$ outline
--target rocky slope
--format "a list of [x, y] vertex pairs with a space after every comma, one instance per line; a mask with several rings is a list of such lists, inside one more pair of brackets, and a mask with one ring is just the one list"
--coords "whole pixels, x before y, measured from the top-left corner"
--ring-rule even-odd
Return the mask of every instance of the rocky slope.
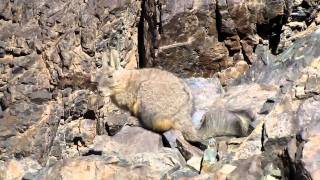
[[[320, 174], [319, 146], [320, 130], [320, 5], [317, 0], [238, 0], [116, 0], [72, 0], [14, 0], [1, 0], [0, 5], [0, 179], [192, 179], [285, 179], [318, 179]], [[104, 77], [106, 67], [130, 69], [134, 68], [157, 67], [173, 72], [186, 80], [195, 98], [196, 118], [195, 125], [199, 127], [206, 141], [192, 146], [184, 140], [179, 132], [170, 132], [160, 135], [141, 128], [138, 120], [127, 112], [118, 108], [99, 92], [99, 80]]]

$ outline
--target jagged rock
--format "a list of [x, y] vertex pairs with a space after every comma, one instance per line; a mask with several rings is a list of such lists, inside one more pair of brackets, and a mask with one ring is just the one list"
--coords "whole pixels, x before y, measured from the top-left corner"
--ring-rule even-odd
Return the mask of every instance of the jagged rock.
[[[88, 178], [116, 178], [177, 179], [181, 178], [200, 179], [247, 177], [276, 178], [315, 178], [319, 176], [317, 160], [318, 150], [319, 88], [319, 29], [319, 2], [315, 0], [276, 0], [272, 1], [222, 0], [213, 1], [197, 0], [151, 0], [147, 1], [137, 0], [126, 1], [78, 0], [40, 0], [18, 1], [2, 0], [0, 7], [0, 179], [44, 179], [48, 177], [69, 179]], [[217, 138], [217, 161], [212, 168], [213, 174], [198, 174], [200, 158], [186, 161], [177, 149], [163, 147], [160, 135], [138, 128], [125, 126], [139, 126], [139, 121], [111, 104], [107, 97], [103, 97], [97, 89], [97, 79], [105, 77], [105, 68], [110, 66], [116, 69], [156, 66], [172, 71], [183, 77], [198, 76], [208, 77], [217, 76], [227, 91], [222, 93], [220, 84], [215, 77], [208, 80], [191, 80], [190, 86], [195, 97], [195, 110], [194, 119], [198, 120], [198, 126], [209, 116], [223, 115], [222, 123], [229, 122], [237, 136], [251, 135], [243, 138], [233, 138], [227, 137]], [[237, 123], [244, 119], [251, 122], [250, 126], [256, 129], [239, 133]], [[202, 109], [212, 103], [220, 106], [212, 109], [213, 113], [206, 114]], [[100, 151], [95, 141], [108, 145]], [[248, 158], [254, 155], [267, 158], [268, 162], [255, 158]], [[232, 83], [228, 80], [241, 76], [246, 71], [245, 75]], [[261, 87], [275, 87], [271, 92]], [[113, 142], [119, 147], [109, 147]], [[271, 162], [272, 168], [264, 168]], [[257, 88], [252, 83], [263, 85]], [[181, 146], [188, 147], [183, 143], [177, 144]], [[288, 152], [282, 152], [285, 146]], [[255, 96], [256, 92], [262, 96]]]
[[315, 19], [315, 22], [318, 26], [320, 23], [320, 13], [318, 13]]
[[265, 166], [264, 170], [264, 174], [263, 172], [264, 176], [261, 178], [264, 180], [273, 180], [280, 179], [282, 177], [281, 170], [277, 167], [273, 167], [275, 166], [271, 163], [269, 163]]
[[318, 121], [320, 118], [320, 111], [319, 113], [320, 103], [319, 96], [314, 96], [316, 97], [310, 98], [301, 103], [297, 112], [297, 119], [300, 127], [305, 127], [305, 126]]
[[176, 171], [175, 171], [171, 174], [170, 175], [168, 179], [198, 179], [199, 177], [199, 173], [197, 171], [191, 170], [187, 167], [188, 168], [183, 168]]
[[97, 136], [94, 141], [93, 148], [96, 151], [100, 151], [108, 154], [114, 152], [114, 149], [117, 149], [116, 153], [118, 154], [130, 156], [138, 153], [149, 152], [155, 152], [159, 151], [162, 146], [162, 140], [160, 135], [144, 129], [140, 127], [136, 127], [124, 126], [119, 133], [111, 137], [106, 135], [101, 136]]
[[319, 177], [320, 171], [319, 154], [320, 150], [319, 146], [320, 130], [320, 126], [318, 121], [317, 124], [309, 127], [310, 129], [303, 133], [307, 133], [308, 134], [306, 138], [307, 142], [304, 144], [303, 148], [302, 159], [301, 159], [305, 169], [309, 173], [312, 178], [312, 179], [316, 179]]
[[127, 112], [121, 112], [120, 110], [120, 113], [107, 113], [103, 120], [103, 128], [106, 129], [108, 135], [112, 136], [119, 132], [123, 126], [127, 125], [132, 126], [140, 126], [139, 120], [136, 117], [132, 116]]
[[305, 23], [306, 22], [290, 22], [286, 25], [290, 27], [290, 29], [297, 29], [301, 31], [301, 30], [305, 30], [307, 27]]
[[233, 67], [230, 67], [217, 73], [217, 78], [218, 76], [220, 80], [223, 85], [227, 84], [228, 80], [233, 79], [240, 77], [243, 73], [249, 69], [249, 64], [248, 66], [247, 62], [240, 60], [242, 61], [237, 62]]
[[266, 159], [258, 156], [254, 156], [250, 158], [234, 161], [230, 163], [225, 162], [224, 164], [218, 162], [214, 168], [209, 171], [213, 175], [214, 179], [219, 179], [223, 180], [228, 179], [239, 179], [243, 177], [247, 179], [255, 179], [272, 178], [277, 179], [281, 178], [281, 172], [279, 168], [275, 166], [272, 162], [267, 162], [270, 161]]
[[215, 177], [215, 179], [223, 180], [227, 179], [227, 177], [238, 167], [228, 164], [226, 164], [222, 166], [221, 169], [217, 170], [214, 177]]
[[265, 122], [266, 132], [268, 138], [273, 139], [278, 138], [289, 137], [297, 132], [301, 128], [299, 124], [295, 123], [295, 116], [297, 111], [299, 107], [300, 102], [298, 101], [291, 101], [290, 96], [290, 95], [283, 99], [282, 98], [282, 103], [278, 105], [276, 105], [273, 111], [266, 117], [267, 121]]
[[296, 137], [291, 139], [288, 144], [283, 154], [283, 162], [285, 166], [283, 171], [286, 173], [285, 175], [293, 179], [317, 179], [319, 172], [319, 162], [318, 164], [319, 148], [318, 144], [319, 138], [319, 122], [313, 122], [305, 127], [302, 131], [298, 133]]
[[24, 174], [29, 174], [29, 176], [32, 176], [32, 174], [35, 174], [42, 168], [39, 163], [34, 160], [30, 158], [26, 158], [24, 159], [18, 160], [12, 159], [8, 161], [4, 162], [0, 162], [0, 178], [5, 180], [14, 179], [21, 179], [26, 175]]
[[31, 93], [29, 97], [30, 97], [30, 100], [35, 102], [37, 103], [41, 103], [52, 99], [52, 94], [46, 90], [38, 90], [40, 91], [35, 91]]
[[[305, 85], [310, 74], [317, 72], [319, 62], [318, 59], [319, 55], [320, 55], [314, 45], [318, 41], [319, 31], [318, 29], [317, 31], [305, 38], [299, 41], [293, 46], [283, 53], [275, 57], [264, 50], [264, 54], [243, 77], [233, 82], [234, 84], [254, 81], [255, 82], [267, 84], [272, 84], [278, 86], [279, 90], [275, 97], [273, 108], [270, 109], [268, 114], [263, 118], [256, 128], [240, 146], [235, 155], [235, 159], [240, 159], [247, 158], [255, 154], [261, 154], [261, 150], [275, 154], [273, 155], [279, 154], [286, 145], [291, 137], [293, 136], [307, 124], [309, 123], [311, 118], [307, 113], [303, 113], [303, 107], [308, 106], [309, 111], [313, 112], [313, 106], [309, 104], [311, 100], [305, 101], [306, 105], [302, 105], [304, 99], [297, 99], [295, 88], [297, 86]], [[299, 114], [305, 117], [296, 118], [298, 113]], [[277, 73], [277, 75], [270, 75], [270, 73]], [[311, 43], [306, 45], [302, 45], [306, 42]], [[304, 51], [308, 51], [309, 53], [305, 55]], [[292, 52], [296, 49], [299, 49], [299, 51]]]
[[[97, 119], [101, 119], [98, 109], [102, 107], [94, 82], [97, 70], [104, 64], [116, 64], [125, 68], [129, 61], [134, 68], [134, 61], [138, 62], [137, 28], [133, 28], [139, 22], [140, 1], [120, 2], [106, 2], [97, 0], [89, 1], [49, 1], [45, 0], [37, 1], [5, 1], [0, 4], [0, 88], [1, 93], [0, 102], [1, 106], [0, 147], [0, 159], [5, 160], [15, 158], [31, 157], [36, 160], [42, 165], [51, 165], [63, 157], [69, 157], [79, 154], [72, 140], [79, 135], [86, 144], [90, 144], [95, 134], [95, 126]], [[69, 134], [71, 139], [67, 144], [65, 139], [62, 135]], [[81, 133], [74, 133], [78, 123]], [[111, 51], [117, 56], [111, 56], [107, 53]], [[64, 132], [70, 128], [70, 132]], [[70, 154], [64, 153], [70, 150]]]
[[244, 176], [247, 179], [260, 179], [263, 175], [263, 167], [262, 160], [261, 161], [260, 157], [254, 157], [245, 160], [241, 160], [237, 162], [235, 162], [236, 166], [236, 168], [228, 175], [228, 179], [233, 179], [235, 180], [240, 178]]
[[5, 51], [1, 46], [0, 51], [0, 58], [6, 57], [5, 56]]
[[203, 153], [201, 150], [189, 144], [184, 138], [181, 132], [176, 130], [172, 130], [168, 131], [163, 134], [169, 144], [171, 148], [175, 148], [179, 150], [186, 160], [188, 165], [194, 168], [195, 170], [200, 171]]
[[194, 98], [194, 107], [196, 110], [205, 110], [209, 108], [216, 99], [222, 95], [223, 95], [224, 91], [222, 87], [218, 78], [187, 78], [189, 79], [184, 79], [190, 89], [192, 94]]
[[142, 56], [145, 62], [140, 65], [147, 66], [161, 66], [168, 70], [180, 74], [178, 75], [190, 77], [193, 74], [201, 74], [208, 76], [218, 70], [220, 66], [227, 67], [231, 66], [233, 64], [232, 59], [227, 56], [228, 50], [224, 44], [218, 41], [218, 32], [216, 28], [216, 6], [214, 1], [210, 2], [204, 1], [186, 1], [176, 0], [174, 1], [164, 1], [160, 3], [153, 1], [145, 2], [143, 5], [144, 8], [142, 12], [144, 20], [141, 24], [141, 30], [145, 32], [144, 37], [143, 53]]
[[[43, 178], [47, 179], [51, 177], [60, 176], [65, 179], [75, 178], [81, 176], [81, 177], [101, 179], [108, 178], [121, 178], [127, 179], [128, 177], [133, 178], [136, 176], [140, 178], [145, 177], [153, 178], [168, 177], [177, 170], [184, 171], [181, 175], [175, 174], [175, 176], [182, 176], [190, 173], [194, 176], [194, 171], [191, 169], [186, 169], [186, 163], [182, 156], [177, 149], [164, 148], [162, 145], [161, 136], [139, 127], [130, 127], [126, 126], [118, 133], [111, 137], [105, 135], [96, 137], [90, 151], [84, 155], [86, 157], [71, 158], [58, 161], [52, 168], [45, 168], [38, 174], [37, 178]], [[77, 174], [78, 170], [82, 172], [82, 175]], [[95, 168], [86, 168], [84, 167], [92, 166]], [[92, 173], [97, 175], [92, 177]], [[83, 168], [87, 170], [82, 171]]]
[[133, 163], [124, 159], [122, 159], [116, 156], [100, 157], [102, 156], [89, 156], [85, 157], [82, 157], [64, 160], [58, 163], [54, 166], [50, 168], [43, 170], [39, 176], [36, 177], [39, 179], [54, 179], [59, 176], [62, 179], [76, 179], [80, 177], [86, 179], [138, 179], [158, 179], [164, 176], [169, 172], [171, 168], [175, 168], [173, 163], [168, 161], [169, 164], [165, 164], [164, 162], [160, 164], [149, 164], [144, 161]]
[[319, 44], [320, 29], [318, 28], [316, 31], [309, 35], [296, 41], [294, 45], [284, 52], [276, 56], [272, 55], [265, 46], [258, 46], [256, 50], [257, 56], [257, 60], [250, 69], [246, 72], [244, 76], [230, 83], [233, 84], [239, 84], [244, 83], [255, 82], [261, 84], [274, 84], [278, 86], [288, 87], [289, 84], [299, 79], [304, 74], [304, 71], [308, 71], [309, 68], [313, 69], [317, 69], [318, 59], [320, 55], [318, 49], [317, 44]]
[[98, 98], [96, 94], [92, 93], [91, 91], [83, 90], [77, 90], [72, 92], [64, 91], [63, 93], [64, 99], [63, 97], [64, 103], [64, 120], [69, 121], [83, 117], [83, 118], [87, 119], [96, 120], [97, 118], [97, 113], [99, 105], [99, 103], [97, 99]]
[[217, 136], [234, 136], [239, 137], [246, 136], [251, 133], [252, 130], [259, 121], [258, 119], [259, 115], [263, 106], [267, 100], [275, 96], [277, 92], [277, 88], [273, 86], [253, 84], [245, 85], [236, 86], [228, 88], [223, 96], [221, 96], [213, 101], [207, 112], [204, 113], [203, 118], [203, 122], [199, 129], [201, 136], [206, 139]]
[[[265, 122], [264, 127], [260, 126], [259, 130], [255, 131], [255, 135], [251, 134], [245, 142], [241, 146], [236, 156], [246, 158], [243, 154], [246, 154], [243, 152], [251, 152], [249, 155], [253, 152], [261, 153], [259, 149], [263, 148], [265, 152], [271, 153], [273, 157], [275, 157], [283, 152], [282, 151], [288, 143], [291, 137], [309, 124], [315, 121], [317, 114], [317, 97], [311, 94], [303, 93], [305, 96], [299, 99], [296, 99], [297, 96], [294, 90], [295, 86], [305, 86], [309, 76], [317, 72], [318, 66], [318, 60], [319, 54], [316, 54], [317, 50], [313, 49], [309, 54], [312, 58], [297, 58], [293, 57], [285, 62], [290, 66], [286, 66], [291, 68], [291, 65], [295, 65], [294, 69], [298, 67], [302, 70], [293, 74], [287, 74], [286, 78], [293, 80], [294, 83], [285, 85], [287, 82], [279, 80], [275, 81], [271, 80], [272, 83], [276, 82], [282, 84], [279, 86], [287, 86], [286, 89], [282, 88], [281, 93], [285, 93], [279, 102], [267, 116]], [[257, 138], [265, 137], [261, 142], [253, 142], [249, 143], [250, 139], [253, 139], [260, 131], [260, 134]], [[297, 174], [308, 174], [299, 164], [296, 168]], [[294, 158], [296, 150], [291, 148], [289, 155]], [[296, 147], [297, 149], [301, 149], [303, 145], [295, 145], [295, 143], [290, 143], [292, 147]], [[282, 55], [281, 58], [287, 58], [287, 56], [291, 50]], [[313, 46], [311, 45], [306, 47], [309, 51]], [[317, 36], [317, 32], [310, 36], [312, 37]], [[300, 46], [301, 42], [296, 45]], [[273, 76], [276, 78], [280, 76]], [[257, 143], [261, 145], [256, 146]], [[283, 71], [277, 71], [281, 73]], [[305, 98], [309, 98], [306, 101]], [[307, 175], [302, 175], [306, 177]]]
[[88, 152], [89, 150], [89, 146], [93, 144], [93, 141], [96, 136], [96, 122], [90, 119], [79, 119], [64, 124], [60, 124], [58, 129], [49, 154], [49, 164], [53, 163], [60, 159], [63, 159], [76, 156], [79, 156]]
[[[303, 3], [294, 3], [290, 0], [283, 1], [279, 0], [275, 1], [227, 1], [223, 0], [213, 1], [194, 0], [186, 1], [177, 0], [171, 1], [153, 1], [143, 2], [142, 15], [143, 18], [140, 22], [140, 30], [144, 32], [140, 37], [143, 43], [140, 47], [141, 59], [141, 66], [159, 66], [185, 77], [194, 75], [209, 76], [219, 71], [223, 72], [218, 74], [223, 80], [238, 77], [249, 68], [247, 63], [251, 64], [255, 58], [254, 52], [255, 46], [259, 44], [262, 39], [268, 40], [273, 53], [277, 53], [288, 47], [287, 46], [278, 49], [278, 45], [292, 40], [287, 40], [285, 36], [281, 39], [281, 33], [282, 27], [286, 24], [288, 19], [293, 21], [289, 22], [292, 29], [296, 28], [296, 24], [303, 23], [295, 17], [297, 8], [304, 6]], [[316, 3], [309, 3], [307, 7], [303, 7], [304, 14], [303, 19], [313, 19], [312, 13], [316, 8]], [[305, 28], [304, 26], [298, 30], [302, 32]]]
[[[316, 112], [318, 108], [317, 105], [318, 102], [314, 98], [310, 98], [306, 100], [299, 100], [295, 99], [297, 93], [289, 89], [287, 95], [282, 99], [280, 104], [274, 108], [275, 113], [271, 113], [268, 117], [269, 121], [266, 121], [266, 126], [267, 134], [269, 138], [275, 138], [288, 137], [295, 134], [304, 127], [317, 119], [317, 114]], [[314, 68], [312, 65], [319, 60], [314, 60], [310, 67], [305, 67], [304, 73], [310, 74]], [[313, 81], [313, 83], [317, 84], [317, 81]], [[304, 96], [302, 97], [307, 98], [308, 96]], [[298, 116], [298, 118], [295, 117]]]
[[19, 158], [26, 157], [30, 156], [37, 160], [43, 164], [45, 163], [57, 128], [60, 120], [61, 108], [58, 104], [50, 103], [41, 105], [43, 107], [36, 107], [39, 105], [33, 105], [22, 103], [17, 103], [14, 110], [10, 110], [10, 108], [6, 110], [3, 117], [6, 121], [3, 122], [1, 126], [1, 140], [0, 144], [1, 150], [1, 159], [6, 159], [14, 157]]

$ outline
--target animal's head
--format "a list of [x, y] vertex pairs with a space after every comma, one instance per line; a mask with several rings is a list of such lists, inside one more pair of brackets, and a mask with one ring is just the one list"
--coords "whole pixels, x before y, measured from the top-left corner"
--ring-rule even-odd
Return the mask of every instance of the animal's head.
[[100, 73], [99, 77], [97, 78], [99, 83], [99, 91], [105, 96], [109, 96], [118, 91], [125, 90], [127, 86], [128, 80], [130, 79], [131, 75], [131, 70], [117, 70], [107, 67], [104, 71]]
[[107, 66], [101, 69], [101, 70], [97, 72], [96, 80], [98, 83], [98, 89], [99, 91], [102, 96], [110, 96], [112, 91], [110, 87], [111, 87], [114, 81], [113, 79], [113, 75], [116, 70]]

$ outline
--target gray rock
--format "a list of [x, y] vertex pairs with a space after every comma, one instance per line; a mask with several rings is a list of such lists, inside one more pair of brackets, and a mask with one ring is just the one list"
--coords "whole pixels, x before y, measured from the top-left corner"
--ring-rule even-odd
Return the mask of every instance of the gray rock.
[[121, 112], [113, 113], [107, 113], [102, 122], [103, 124], [103, 128], [106, 129], [108, 135], [112, 136], [119, 132], [123, 126], [127, 125], [132, 126], [139, 126], [140, 124], [138, 119], [133, 116], [132, 116], [127, 112], [119, 111]]
[[248, 179], [252, 179], [252, 180], [256, 179], [260, 179], [263, 175], [263, 166], [262, 162], [263, 160], [259, 157], [254, 157], [244, 160], [240, 160], [237, 162], [234, 163], [237, 165], [237, 168], [228, 175], [228, 179], [233, 179], [235, 180], [240, 178], [244, 176], [245, 177]]
[[254, 82], [266, 84], [275, 84], [279, 86], [285, 86], [291, 82], [296, 80], [300, 77], [302, 70], [308, 66], [320, 55], [320, 51], [318, 49], [316, 45], [319, 43], [320, 29], [318, 29], [310, 35], [300, 39], [295, 42], [294, 45], [287, 49], [287, 50], [276, 57], [270, 54], [266, 47], [258, 46], [256, 51], [257, 53], [257, 60], [249, 71], [246, 72], [245, 75], [238, 80], [236, 80], [237, 83], [246, 82]]
[[297, 134], [296, 138], [292, 138], [284, 151], [283, 163], [287, 165], [284, 168], [285, 175], [291, 178], [301, 178], [316, 179], [319, 172], [319, 164], [317, 160], [319, 155], [318, 153], [319, 151], [318, 145], [319, 137], [319, 127], [320, 127], [318, 122], [314, 122], [304, 128], [301, 132]]
[[1, 47], [0, 48], [0, 58], [1, 58], [5, 57], [5, 53], [6, 54], [4, 49]]
[[4, 162], [0, 162], [0, 178], [3, 179], [26, 179], [34, 177], [33, 175], [37, 174], [42, 167], [41, 167], [39, 163], [34, 160], [30, 158], [26, 158], [24, 159], [18, 160], [12, 159], [8, 161]]
[[218, 78], [206, 78], [208, 79], [202, 78], [187, 78], [189, 79], [184, 79], [190, 89], [192, 94], [194, 98], [194, 107], [196, 110], [207, 110], [217, 98], [223, 95], [224, 91], [222, 87]]
[[[319, 4], [316, 0], [236, 1], [174, 0], [170, 1], [110, 0], [57, 0], [53, 1], [43, 0], [16, 1], [2, 0], [0, 6], [0, 179], [46, 179], [55, 178], [76, 179], [80, 176], [87, 179], [95, 177], [107, 179], [118, 178], [145, 179], [187, 178], [216, 179], [229, 177], [231, 173], [236, 177], [259, 177], [263, 170], [263, 177], [279, 177], [279, 173], [264, 170], [262, 165], [266, 163], [256, 159], [248, 159], [251, 155], [264, 153], [270, 162], [280, 162], [277, 155], [300, 130], [307, 127], [316, 129], [311, 131], [303, 130], [289, 146], [290, 167], [299, 171], [293, 173], [317, 177], [318, 163], [312, 160], [317, 158], [317, 128], [307, 125], [318, 121], [319, 67], [319, 30], [312, 34], [316, 30], [319, 23]], [[205, 134], [209, 137], [216, 132], [231, 132], [220, 130], [229, 128], [235, 136], [250, 136], [243, 138], [226, 138], [218, 142], [218, 162], [213, 165], [214, 173], [195, 176], [199, 167], [200, 158], [185, 160], [178, 149], [163, 147], [161, 136], [143, 129], [128, 129], [126, 125], [139, 126], [139, 121], [111, 104], [107, 97], [101, 97], [97, 91], [97, 79], [106, 75], [105, 69], [110, 66], [116, 69], [157, 66], [176, 73], [181, 77], [200, 76], [212, 79], [186, 80], [193, 91], [195, 98], [195, 110], [194, 118], [199, 128], [204, 121], [211, 126]], [[248, 69], [252, 62], [251, 68], [243, 77], [238, 79], [233, 85], [242, 85], [232, 87], [226, 82], [231, 78], [237, 78]], [[191, 152], [190, 147], [180, 140], [173, 146]], [[268, 87], [275, 86], [275, 90], [267, 90], [251, 84], [243, 85], [252, 82]], [[244, 171], [240, 161], [237, 165], [233, 160], [245, 158], [243, 166], [249, 170]], [[219, 82], [212, 76], [217, 76], [227, 90], [223, 94]], [[94, 139], [99, 140], [100, 146], [109, 145], [100, 149], [95, 149]], [[287, 167], [281, 167], [281, 171], [287, 172]], [[214, 120], [220, 114], [222, 119]], [[284, 179], [291, 176], [284, 173]], [[203, 109], [209, 109], [208, 115]], [[237, 125], [244, 121], [246, 125]], [[240, 133], [239, 128], [246, 131]]]
[[36, 91], [30, 94], [30, 99], [35, 102], [37, 103], [41, 103], [52, 99], [52, 94], [45, 89], [43, 90]]
[[200, 171], [203, 153], [201, 150], [189, 144], [184, 138], [181, 132], [176, 130], [172, 130], [168, 131], [163, 134], [169, 144], [171, 148], [177, 148], [186, 160], [188, 165], [194, 168], [195, 170]]
[[301, 104], [297, 112], [297, 116], [299, 124], [300, 127], [302, 128], [311, 123], [316, 122], [320, 119], [320, 101], [315, 98], [310, 98], [301, 103]]
[[146, 153], [139, 155], [132, 159], [127, 159], [122, 157], [114, 156], [90, 156], [74, 158], [70, 159], [66, 159], [57, 163], [53, 166], [49, 168], [42, 169], [40, 173], [36, 177], [36, 179], [55, 179], [55, 177], [59, 177], [62, 179], [72, 179], [80, 177], [87, 179], [133, 179], [159, 179], [169, 177], [172, 173], [178, 169], [183, 166], [183, 162], [179, 162], [179, 158], [174, 151], [168, 149], [164, 149], [163, 151], [156, 154], [150, 153]]
[[127, 156], [133, 155], [138, 153], [151, 152], [157, 152], [163, 147], [162, 140], [160, 135], [144, 129], [140, 127], [134, 127], [126, 126], [121, 129], [121, 131], [112, 137], [105, 135], [101, 136], [97, 136], [94, 140], [93, 149], [96, 151], [100, 151], [107, 154], [117, 153], [122, 155]]
[[[195, 75], [209, 77], [213, 74], [221, 70], [232, 71], [232, 67], [239, 62], [254, 62], [254, 48], [262, 38], [267, 39], [270, 43], [270, 47], [274, 53], [278, 52], [277, 48], [279, 43], [281, 29], [285, 23], [283, 20], [289, 17], [295, 19], [294, 15], [296, 7], [293, 6], [291, 1], [265, 1], [259, 2], [255, 1], [251, 2], [243, 1], [228, 1], [222, 0], [209, 2], [201, 0], [197, 1], [193, 0], [187, 1], [175, 0], [173, 1], [164, 1], [160, 3], [156, 1], [151, 1], [143, 3], [143, 19], [140, 27], [145, 33], [140, 37], [143, 42], [141, 53], [143, 61], [141, 65], [149, 67], [154, 66], [160, 66], [167, 70], [174, 72], [184, 77], [189, 77]], [[237, 67], [236, 71], [242, 72], [238, 74], [226, 72], [222, 73], [223, 79], [228, 79], [234, 76], [238, 77], [245, 70]], [[303, 18], [309, 18], [311, 14], [307, 13]], [[312, 4], [309, 9], [315, 9], [316, 5]], [[285, 39], [282, 41], [289, 41]]]

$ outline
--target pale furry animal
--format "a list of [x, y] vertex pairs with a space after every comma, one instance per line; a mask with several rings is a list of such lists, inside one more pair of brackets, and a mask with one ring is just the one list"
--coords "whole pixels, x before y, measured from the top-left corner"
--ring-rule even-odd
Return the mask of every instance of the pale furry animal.
[[192, 123], [191, 116], [193, 112], [193, 101], [191, 93], [187, 85], [182, 80], [171, 73], [159, 69], [149, 68], [144, 69], [134, 70], [120, 70], [112, 72], [107, 72], [110, 74], [104, 80], [103, 85], [108, 87], [111, 91], [110, 96], [113, 102], [120, 107], [130, 110], [134, 116], [138, 117], [143, 126], [146, 128], [156, 132], [164, 132], [173, 129], [181, 130], [186, 140], [193, 141], [197, 141], [196, 130]]

